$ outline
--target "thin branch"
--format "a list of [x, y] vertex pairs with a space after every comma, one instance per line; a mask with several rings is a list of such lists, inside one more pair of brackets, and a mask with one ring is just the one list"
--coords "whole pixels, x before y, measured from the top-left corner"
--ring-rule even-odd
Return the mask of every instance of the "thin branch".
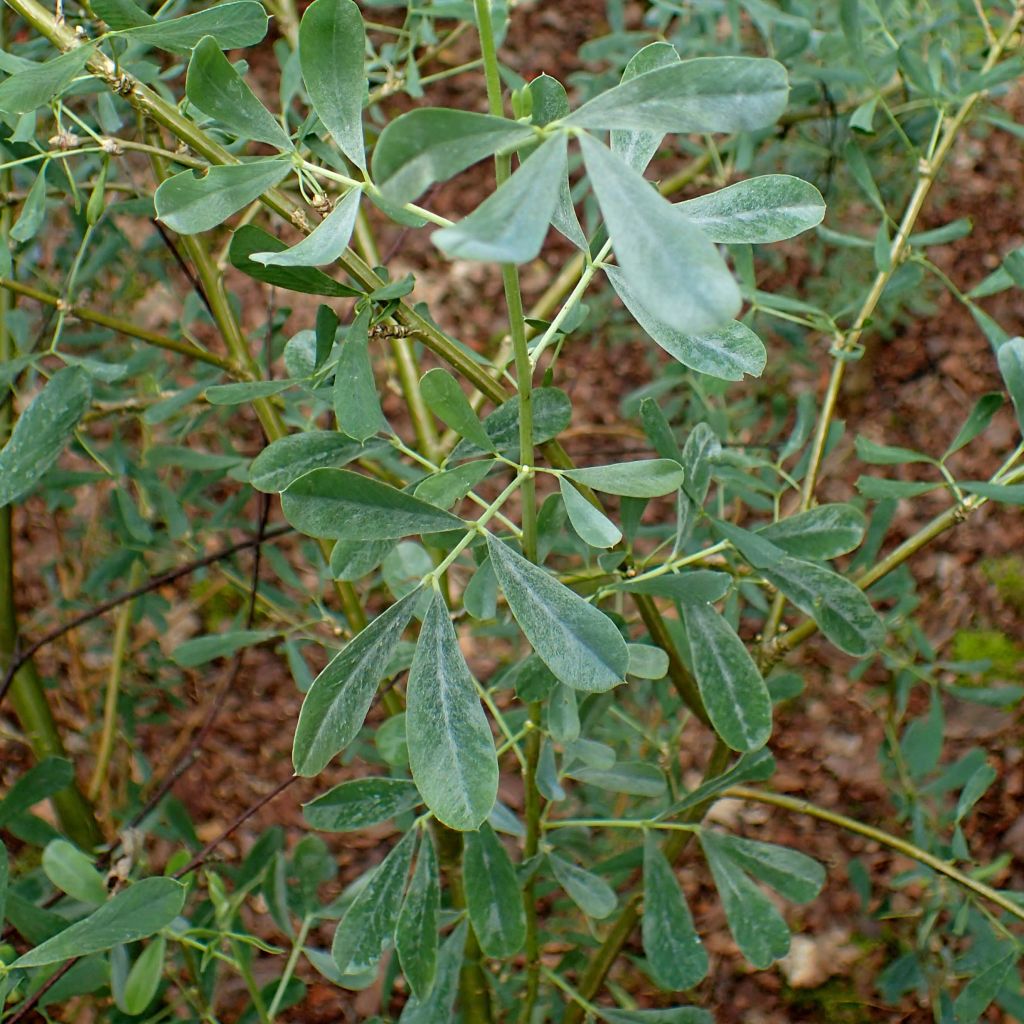
[[71, 631], [123, 604], [210, 565], [223, 560], [240, 551], [254, 547], [258, 548], [262, 543], [292, 532], [292, 526], [284, 524], [268, 530], [261, 536], [255, 536], [217, 550], [211, 554], [151, 578], [144, 584], [121, 593], [84, 611], [67, 622], [55, 628], [17, 654], [5, 673], [0, 688], [0, 703], [4, 697], [16, 672], [41, 649]]

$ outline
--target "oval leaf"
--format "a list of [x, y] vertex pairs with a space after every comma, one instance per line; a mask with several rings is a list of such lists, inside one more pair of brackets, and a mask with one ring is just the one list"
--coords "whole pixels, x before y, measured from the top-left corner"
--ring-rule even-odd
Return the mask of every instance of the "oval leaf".
[[91, 379], [84, 369], [69, 366], [55, 374], [19, 417], [9, 440], [0, 453], [0, 508], [18, 500], [31, 490], [58, 458], [90, 404], [92, 393]]
[[482, 450], [493, 451], [494, 445], [455, 378], [443, 368], [437, 367], [424, 374], [419, 383], [421, 394], [428, 407], [447, 426]]
[[379, 961], [384, 945], [392, 937], [397, 921], [417, 835], [414, 829], [407, 833], [374, 870], [338, 923], [332, 945], [332, 956], [342, 975], [356, 974], [373, 970]]
[[584, 135], [581, 140], [586, 168], [608, 230], [620, 271], [643, 306], [659, 321], [680, 332], [695, 333], [717, 329], [736, 315], [740, 307], [740, 291], [714, 244], [651, 186], [644, 178], [597, 141]]
[[614, 890], [603, 879], [571, 862], [549, 852], [548, 860], [555, 878], [568, 895], [584, 914], [595, 919], [603, 919], [613, 913], [617, 905], [617, 897]]
[[855, 549], [862, 540], [866, 526], [864, 514], [851, 505], [837, 503], [818, 506], [796, 514], [762, 528], [757, 532], [791, 556], [816, 560], [832, 559]]
[[183, 909], [186, 891], [181, 883], [167, 877], [151, 877], [132, 884], [87, 917], [75, 923], [21, 956], [8, 966], [22, 968], [43, 966], [107, 950], [117, 945], [135, 941], [155, 934], [174, 920]]
[[353, 780], [340, 784], [303, 806], [303, 813], [310, 827], [321, 831], [338, 832], [355, 831], [373, 826], [407, 811], [422, 801], [414, 784], [406, 780], [389, 778], [367, 778]]
[[297, 775], [317, 775], [336, 754], [351, 742], [361, 728], [378, 684], [383, 677], [404, 629], [412, 615], [419, 592], [413, 591], [367, 625], [321, 672], [306, 695], [300, 712], [293, 745], [293, 762]]
[[495, 805], [499, 768], [492, 734], [445, 603], [435, 590], [421, 629], [407, 685], [406, 732], [412, 776], [428, 807], [438, 819], [451, 828], [462, 831], [477, 829]]
[[290, 485], [282, 494], [282, 507], [285, 517], [296, 529], [310, 536], [339, 540], [373, 540], [396, 539], [413, 534], [430, 534], [465, 527], [463, 521], [447, 512], [379, 481], [345, 470], [317, 469], [301, 477]]
[[290, 173], [292, 166], [290, 159], [271, 158], [244, 163], [210, 167], [201, 177], [190, 169], [176, 174], [161, 183], [154, 196], [157, 215], [166, 225], [181, 234], [194, 234], [216, 227], [280, 182]]
[[766, 743], [771, 733], [771, 700], [766, 686], [756, 665], [742, 642], [728, 623], [711, 605], [694, 603], [682, 605], [687, 638], [690, 646], [694, 673], [709, 717], [715, 730], [732, 749], [745, 752], [758, 749]]
[[653, 459], [566, 471], [564, 475], [575, 481], [598, 491], [637, 498], [649, 498], [672, 493], [680, 487], [684, 479], [684, 471], [677, 461], [669, 459]]
[[402, 905], [395, 931], [395, 943], [400, 965], [415, 999], [423, 1000], [430, 993], [435, 980], [438, 956], [438, 933], [440, 898], [440, 883], [437, 859], [430, 832], [424, 831], [412, 880]]
[[559, 476], [559, 482], [561, 495], [572, 527], [583, 541], [592, 547], [611, 548], [622, 539], [622, 533], [608, 517], [598, 508], [593, 505], [569, 483], [564, 476]]
[[492, 565], [513, 615], [537, 654], [560, 680], [573, 688], [594, 692], [608, 690], [624, 680], [629, 660], [625, 641], [610, 619], [553, 578], [543, 569], [533, 564], [488, 534], [487, 539]]
[[364, 66], [365, 34], [361, 13], [354, 0], [315, 0], [304, 12], [299, 29], [299, 57], [303, 78], [314, 110], [343, 153], [360, 168], [365, 168], [362, 120], [362, 111], [366, 89], [366, 75]]
[[332, 263], [342, 255], [347, 247], [354, 229], [362, 193], [361, 189], [352, 189], [347, 192], [323, 221], [307, 236], [293, 246], [280, 252], [252, 252], [251, 259], [266, 266], [283, 266], [314, 267]]
[[335, 431], [309, 431], [284, 437], [273, 442], [259, 454], [250, 466], [249, 482], [255, 489], [265, 493], [276, 493], [284, 490], [298, 478], [315, 469], [322, 468], [339, 468], [353, 461], [378, 452], [383, 446], [382, 441], [363, 445]]
[[706, 976], [709, 964], [707, 954], [696, 932], [688, 905], [670, 864], [661, 850], [655, 832], [645, 835], [643, 859], [643, 897], [642, 942], [650, 974], [659, 987], [666, 990], [685, 990], [695, 985]]
[[347, 332], [336, 366], [333, 399], [335, 413], [339, 428], [345, 434], [363, 443], [377, 433], [387, 429], [387, 422], [382, 414], [369, 351], [369, 329], [371, 309], [368, 303], [359, 313]]
[[522, 894], [513, 865], [505, 848], [490, 825], [485, 822], [479, 830], [465, 834], [463, 852], [463, 879], [469, 916], [483, 952], [489, 957], [500, 958], [512, 956], [522, 948], [526, 937], [526, 921]]
[[728, 244], [766, 244], [790, 238], [819, 224], [825, 214], [825, 205], [820, 193], [812, 184], [794, 176], [775, 174], [752, 178], [702, 196], [676, 204], [676, 208], [714, 242]]

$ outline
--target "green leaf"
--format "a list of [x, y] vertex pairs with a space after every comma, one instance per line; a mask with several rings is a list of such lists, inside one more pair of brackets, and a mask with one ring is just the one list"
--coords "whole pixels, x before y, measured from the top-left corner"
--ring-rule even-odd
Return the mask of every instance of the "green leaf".
[[632, 643], [627, 645], [629, 656], [629, 663], [628, 674], [633, 677], [656, 680], [664, 678], [668, 671], [670, 664], [669, 655], [661, 648], [647, 643]]
[[403, 1007], [398, 1024], [437, 1024], [442, 1021], [450, 1021], [455, 1018], [454, 1007], [459, 988], [459, 978], [464, 956], [468, 924], [464, 919], [452, 932], [441, 947], [438, 957], [434, 984], [426, 998], [417, 997], [414, 993]]
[[694, 672], [708, 715], [715, 730], [728, 746], [737, 751], [752, 751], [764, 746], [771, 733], [771, 700], [761, 674], [745, 646], [725, 619], [710, 604], [688, 603], [682, 606], [687, 638], [690, 646]]
[[864, 593], [850, 581], [832, 571], [813, 563], [786, 556], [770, 568], [760, 568], [764, 577], [802, 611], [813, 618], [827, 638], [840, 649], [853, 656], [862, 657], [876, 650], [885, 640], [886, 630]]
[[94, 55], [94, 45], [81, 45], [42, 64], [33, 64], [12, 74], [0, 86], [0, 110], [13, 114], [25, 114], [47, 105], [64, 91], [78, 75], [83, 72], [88, 61]]
[[616, 893], [603, 879], [571, 862], [549, 852], [547, 858], [555, 877], [559, 884], [584, 914], [595, 919], [604, 919], [613, 913], [618, 903]]
[[661, 408], [653, 398], [647, 397], [640, 402], [640, 416], [643, 428], [658, 455], [664, 458], [674, 459], [682, 464], [682, 453], [672, 428]]
[[290, 291], [335, 297], [347, 297], [358, 296], [362, 293], [333, 279], [321, 271], [313, 268], [279, 267], [257, 263], [251, 257], [256, 253], [262, 254], [280, 252], [288, 248], [285, 243], [254, 225], [243, 225], [233, 234], [229, 249], [229, 260], [235, 268], [255, 279]]
[[[491, 440], [486, 450], [467, 440], [460, 441], [450, 456], [450, 462], [497, 450], [506, 456], [517, 457], [519, 445], [519, 407], [517, 398], [510, 398], [485, 418], [483, 426]], [[568, 426], [571, 420], [572, 408], [568, 396], [560, 388], [542, 387], [533, 390], [533, 442], [538, 445], [554, 438]]]
[[669, 459], [652, 459], [565, 471], [564, 476], [598, 491], [637, 498], [649, 498], [672, 493], [682, 485], [685, 473], [677, 461]]
[[628, 653], [625, 642], [611, 620], [540, 568], [488, 533], [487, 541], [493, 567], [513, 615], [535, 651], [557, 678], [571, 687], [591, 692], [608, 690], [623, 681], [628, 668]]
[[304, 12], [299, 29], [299, 56], [302, 74], [313, 109], [344, 154], [360, 168], [365, 168], [362, 111], [367, 86], [364, 62], [365, 34], [361, 12], [353, 0], [315, 0]]
[[664, 133], [732, 133], [752, 130], [773, 124], [786, 108], [789, 88], [785, 68], [773, 60], [739, 57], [709, 57], [683, 61], [652, 70], [620, 84], [590, 100], [564, 120], [566, 124], [593, 130], [619, 129], [657, 131]]
[[381, 133], [373, 152], [372, 165], [373, 180], [386, 198], [395, 203], [411, 203], [436, 182], [444, 181], [500, 150], [513, 148], [535, 137], [534, 129], [526, 125], [491, 115], [439, 108], [423, 108], [408, 112], [389, 122]]
[[321, 831], [336, 832], [355, 831], [373, 826], [404, 813], [422, 801], [414, 784], [406, 780], [391, 778], [361, 778], [342, 783], [303, 806], [303, 813], [310, 827]]
[[427, 372], [420, 380], [419, 385], [421, 394], [429, 409], [444, 423], [481, 450], [494, 451], [494, 445], [455, 378], [445, 369], [438, 367]]
[[237, 2], [223, 3], [183, 17], [160, 21], [154, 20], [144, 25], [117, 31], [121, 37], [171, 50], [186, 50], [195, 48], [205, 36], [212, 36], [223, 51], [257, 45], [266, 35], [268, 19], [264, 6], [255, 0], [237, 0]]
[[336, 369], [333, 396], [334, 410], [340, 431], [362, 443], [388, 427], [381, 409], [369, 352], [369, 329], [372, 310], [367, 303], [358, 313], [343, 342]]
[[282, 251], [253, 252], [250, 259], [265, 266], [310, 267], [326, 265], [334, 262], [343, 254], [348, 245], [355, 226], [362, 190], [353, 188], [347, 192], [328, 215], [310, 234], [294, 245]]
[[711, 193], [676, 204], [676, 208], [714, 242], [729, 244], [766, 244], [791, 238], [819, 224], [824, 217], [825, 205], [820, 193], [813, 185], [797, 177], [781, 174], [772, 174], [748, 179]]
[[961, 489], [971, 494], [976, 494], [994, 501], [1008, 504], [1019, 505], [1024, 504], [1024, 484], [1000, 485], [985, 481], [962, 481], [957, 483]]
[[568, 482], [565, 476], [559, 476], [559, 483], [561, 495], [572, 527], [583, 541], [590, 546], [600, 548], [609, 548], [615, 546], [622, 538], [622, 533], [614, 523], [598, 508], [593, 505]]
[[1000, 371], [1016, 410], [1020, 429], [1024, 434], [1024, 337], [1015, 337], [1001, 345], [996, 353]]
[[745, 374], [759, 376], [766, 365], [767, 355], [764, 344], [752, 330], [738, 321], [730, 320], [718, 327], [697, 333], [684, 332], [668, 325], [662, 318], [651, 310], [643, 297], [619, 269], [606, 266], [605, 272], [626, 308], [651, 339], [676, 360], [693, 370], [726, 380], [742, 380]]
[[110, 29], [116, 31], [124, 29], [153, 24], [156, 20], [132, 0], [95, 0], [90, 6], [95, 16], [105, 22]]
[[385, 674], [403, 630], [410, 620], [419, 594], [414, 590], [367, 625], [319, 674], [304, 699], [294, 737], [293, 764], [297, 775], [311, 776], [318, 774], [338, 752], [345, 748], [358, 733], [368, 711], [378, 684]]
[[584, 767], [573, 768], [566, 772], [568, 776], [586, 784], [608, 791], [642, 797], [657, 798], [664, 796], [667, 787], [663, 773], [655, 765], [642, 762], [619, 762], [608, 768]]
[[274, 441], [259, 454], [250, 466], [249, 482], [256, 490], [266, 493], [276, 493], [284, 490], [299, 477], [317, 468], [339, 468], [355, 460], [376, 454], [385, 446], [384, 442], [359, 443], [335, 431], [314, 431], [289, 435]]
[[92, 859], [67, 840], [56, 839], [47, 844], [42, 855], [42, 868], [47, 877], [57, 889], [83, 902], [98, 905], [106, 902], [108, 894], [104, 878], [94, 866]]
[[561, 184], [566, 174], [566, 136], [559, 132], [545, 141], [500, 187], [469, 215], [453, 225], [434, 231], [431, 236], [435, 245], [452, 258], [509, 263], [531, 262], [539, 254], [558, 203]]
[[57, 757], [47, 757], [31, 768], [17, 779], [0, 802], [0, 827], [41, 801], [67, 787], [74, 780], [74, 770], [70, 761]]
[[997, 997], [1008, 977], [1018, 955], [1014, 950], [984, 967], [980, 972], [969, 980], [955, 999], [953, 1007], [956, 1024], [974, 1024]]
[[326, 361], [333, 349], [335, 342], [340, 321], [338, 315], [332, 307], [322, 303], [318, 308], [315, 324], [315, 349], [314, 368], [319, 369]]
[[179, 644], [171, 654], [172, 660], [181, 667], [195, 667], [219, 658], [230, 656], [243, 649], [266, 641], [278, 635], [275, 631], [236, 630], [223, 633], [197, 637]]
[[772, 776], [775, 770], [775, 759], [765, 747], [753, 753], [744, 754], [730, 770], [703, 783], [682, 799], [673, 804], [659, 815], [659, 818], [671, 818], [698, 805], [733, 786], [752, 781], [764, 781]]
[[264, 142], [280, 150], [292, 150], [293, 145], [286, 131], [261, 102], [223, 54], [217, 42], [210, 36], [205, 36], [194, 50], [188, 68], [185, 87], [186, 96], [192, 104], [204, 113], [222, 123], [240, 138]]
[[167, 877], [149, 877], [133, 884], [116, 895], [93, 913], [22, 955], [8, 966], [22, 968], [44, 966], [106, 950], [120, 944], [136, 941], [154, 934], [172, 922], [181, 913], [187, 891], [181, 883]]
[[216, 227], [282, 181], [292, 169], [291, 159], [276, 157], [243, 163], [210, 167], [201, 177], [191, 170], [182, 171], [163, 181], [155, 193], [154, 202], [158, 218], [169, 227], [181, 234], [194, 234]]
[[205, 390], [204, 396], [211, 405], [231, 405], [247, 403], [257, 399], [273, 396], [295, 385], [295, 380], [287, 378], [285, 379], [242, 382], [211, 386]]
[[732, 585], [732, 578], [729, 574], [708, 570], [688, 570], [683, 572], [665, 574], [648, 579], [628, 580], [616, 584], [614, 589], [626, 592], [641, 593], [670, 598], [686, 603], [708, 603], [718, 601], [724, 597]]
[[[619, 129], [611, 131], [610, 148], [635, 170], [642, 173], [660, 146], [664, 132], [657, 130], [636, 131]], [[680, 59], [675, 47], [666, 42], [657, 41], [645, 46], [630, 58], [623, 71], [621, 82], [627, 82], [641, 75], [659, 68], [679, 63]]]
[[414, 534], [431, 534], [465, 527], [463, 521], [445, 511], [381, 482], [350, 471], [324, 468], [313, 470], [292, 483], [282, 494], [282, 507], [285, 517], [296, 529], [310, 536], [339, 540], [373, 540], [396, 539]]
[[26, 197], [17, 221], [10, 230], [9, 236], [11, 240], [21, 243], [29, 241], [37, 235], [45, 220], [47, 184], [47, 172], [50, 165], [48, 161], [44, 161]]
[[685, 491], [698, 507], [703, 506], [710, 486], [713, 463], [721, 455], [722, 449], [721, 443], [712, 428], [706, 423], [698, 423], [688, 436], [683, 449], [683, 464], [686, 475]]
[[[606, 224], [621, 274], [638, 301], [658, 321], [678, 331], [696, 333], [719, 329], [740, 310], [740, 292], [715, 245], [652, 187], [644, 178], [597, 141], [584, 134], [581, 139], [586, 168]], [[659, 74], [655, 71], [633, 82]]]
[[974, 771], [967, 780], [958, 798], [954, 820], [956, 824], [960, 824], [968, 814], [973, 807], [998, 777], [997, 771], [989, 764], [983, 761]]
[[440, 508], [449, 509], [478, 485], [496, 465], [488, 459], [464, 464], [451, 470], [435, 474], [426, 478], [417, 485], [414, 492], [416, 496]]
[[720, 834], [702, 829], [700, 840], [724, 908], [729, 928], [743, 956], [756, 968], [765, 969], [774, 961], [786, 955], [790, 944], [790, 934], [787, 925], [773, 903], [754, 883], [732, 858], [730, 849]]
[[463, 853], [463, 878], [469, 917], [483, 952], [492, 959], [514, 956], [523, 946], [526, 936], [526, 921], [522, 894], [514, 867], [505, 848], [490, 825], [485, 822], [477, 831], [465, 833]]
[[498, 766], [493, 737], [444, 601], [435, 590], [423, 622], [411, 668], [407, 688], [406, 730], [412, 776], [427, 805], [439, 820], [451, 828], [465, 832], [479, 827], [494, 806], [498, 782]]
[[166, 939], [162, 936], [156, 936], [145, 948], [132, 966], [125, 981], [122, 999], [122, 1009], [130, 1015], [138, 1015], [144, 1012], [156, 995], [162, 980], [166, 945]]
[[6, 848], [2, 841], [0, 841], [0, 925], [6, 920], [5, 915], [6, 902], [9, 879], [9, 863]]
[[378, 567], [395, 545], [395, 541], [386, 540], [373, 542], [349, 541], [337, 541], [332, 550], [330, 560], [330, 569], [333, 579], [352, 581], [360, 579]]
[[891, 498], [916, 497], [934, 490], [942, 486], [941, 481], [931, 482], [918, 482], [891, 480], [865, 475], [858, 477], [856, 485], [859, 492], [866, 498], [872, 500], [883, 500]]
[[691, 1006], [669, 1008], [636, 1010], [599, 1009], [600, 1016], [610, 1024], [714, 1024], [714, 1019], [708, 1011]]
[[862, 461], [875, 465], [893, 465], [909, 463], [930, 463], [934, 461], [930, 456], [905, 448], [880, 444], [862, 436], [857, 436], [855, 443], [857, 455]]
[[91, 379], [86, 371], [78, 367], [68, 367], [57, 372], [18, 418], [10, 438], [0, 453], [0, 507], [11, 504], [29, 493], [55, 462], [72, 436], [76, 426], [89, 407], [92, 395]]
[[643, 947], [651, 977], [661, 989], [674, 991], [690, 989], [706, 976], [709, 964], [707, 954], [695, 930], [689, 907], [670, 864], [660, 848], [656, 832], [649, 832], [645, 835], [643, 857], [643, 901], [642, 934]]
[[332, 945], [332, 957], [343, 975], [355, 974], [376, 969], [385, 944], [392, 936], [397, 922], [417, 835], [416, 830], [410, 830], [372, 872], [338, 923]]
[[423, 1000], [430, 993], [435, 981], [438, 956], [438, 925], [440, 902], [440, 885], [437, 858], [429, 830], [424, 830], [414, 873], [401, 908], [395, 932], [396, 949], [402, 971], [415, 998]]
[[866, 523], [864, 514], [850, 504], [822, 504], [761, 528], [758, 533], [792, 556], [816, 560], [831, 559], [853, 550], [861, 543]]
[[[942, 458], [944, 460], [967, 445], [983, 432], [988, 426], [995, 414], [1003, 406], [1003, 396], [997, 392], [992, 392], [981, 396], [974, 405], [967, 419], [944, 454]], [[1022, 374], [1024, 374], [1024, 348], [1022, 348]], [[1024, 375], [1021, 382], [1024, 383]]]
[[815, 899], [823, 887], [826, 876], [825, 870], [819, 862], [796, 850], [773, 844], [746, 839], [716, 832], [713, 841], [737, 865], [748, 872], [760, 882], [770, 887], [786, 899], [798, 903], [805, 903]]

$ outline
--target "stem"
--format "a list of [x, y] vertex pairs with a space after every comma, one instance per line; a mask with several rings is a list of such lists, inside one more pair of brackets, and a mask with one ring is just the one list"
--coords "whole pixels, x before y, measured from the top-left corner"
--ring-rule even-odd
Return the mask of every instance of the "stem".
[[[642, 895], [640, 891], [634, 891], [599, 948], [591, 957], [588, 966], [579, 979], [576, 989], [581, 999], [589, 1001], [596, 995], [615, 962], [640, 920]], [[718, 738], [704, 774], [705, 782], [720, 775], [726, 770], [730, 755], [729, 748]], [[675, 831], [665, 842], [663, 850], [670, 863], [676, 863], [689, 845], [694, 833], [690, 831]], [[684, 823], [698, 823], [714, 798], [690, 809], [682, 816]], [[584, 1010], [579, 1003], [574, 1003], [567, 1008], [562, 1024], [581, 1024]]]
[[[117, 617], [111, 663], [105, 696], [103, 724], [95, 767], [87, 792], [90, 801], [96, 801], [106, 777], [114, 745], [117, 722], [118, 701], [135, 603], [134, 599], [122, 604]], [[136, 588], [142, 580], [142, 561], [135, 561], [131, 574], [131, 585]]]
[[[36, 759], [41, 760], [48, 756], [66, 757], [66, 753], [41, 680], [32, 662], [25, 662], [10, 681], [10, 696], [15, 713]], [[3, 670], [17, 658], [19, 643], [15, 596], [12, 505], [5, 505], [0, 510], [0, 666]], [[76, 784], [72, 784], [54, 795], [51, 801], [63, 829], [76, 844], [87, 850], [99, 844], [103, 837], [93, 811]], [[13, 305], [11, 292], [0, 288], [0, 365], [14, 357], [14, 344], [7, 324]], [[12, 404], [0, 397], [0, 447], [5, 443], [13, 427]], [[8, 245], [12, 216], [12, 209], [6, 205], [0, 212], [0, 244]], [[3, 187], [10, 188], [10, 175], [6, 171], [3, 176]]]
[[932, 869], [1019, 919], [1024, 921], [1024, 907], [1013, 901], [1000, 892], [960, 871], [951, 864], [931, 854], [910, 842], [879, 829], [801, 799], [740, 786], [730, 788], [723, 793], [723, 797], [764, 803], [816, 818], [865, 837], [896, 851]]
[[298, 934], [293, 944], [290, 954], [270, 1005], [267, 1010], [267, 1020], [273, 1022], [290, 980], [294, 972], [313, 920], [309, 917], [303, 917]]

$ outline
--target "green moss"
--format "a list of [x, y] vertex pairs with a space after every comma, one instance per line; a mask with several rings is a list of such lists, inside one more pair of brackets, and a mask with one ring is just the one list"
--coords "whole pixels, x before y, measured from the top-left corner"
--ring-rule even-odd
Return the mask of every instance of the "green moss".
[[982, 569], [987, 579], [992, 583], [1003, 602], [1020, 612], [1024, 613], [1024, 557], [1013, 555], [985, 560], [982, 564]]
[[834, 1024], [871, 1024], [875, 1019], [870, 1010], [870, 1006], [848, 980], [836, 978], [814, 989], [787, 989], [787, 993], [789, 1005], [797, 1009], [816, 1012], [816, 1018]]
[[958, 661], [976, 661], [987, 660], [992, 664], [987, 675], [1007, 676], [1016, 674], [1024, 657], [1024, 646], [1016, 643], [999, 630], [964, 630], [958, 632], [953, 638], [953, 649], [954, 659]]

